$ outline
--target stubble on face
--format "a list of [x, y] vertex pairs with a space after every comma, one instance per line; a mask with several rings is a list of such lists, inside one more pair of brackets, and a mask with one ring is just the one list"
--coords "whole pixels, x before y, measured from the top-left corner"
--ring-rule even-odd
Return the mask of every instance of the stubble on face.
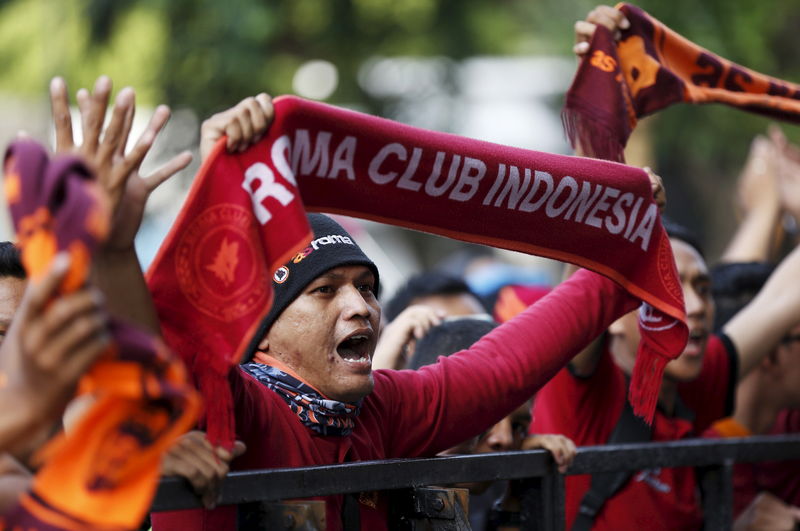
[[287, 365], [304, 381], [328, 398], [353, 403], [370, 393], [374, 385], [371, 370], [372, 357], [377, 340], [380, 308], [374, 294], [375, 279], [370, 269], [364, 266], [341, 266], [316, 277], [280, 315], [267, 334], [267, 353]]

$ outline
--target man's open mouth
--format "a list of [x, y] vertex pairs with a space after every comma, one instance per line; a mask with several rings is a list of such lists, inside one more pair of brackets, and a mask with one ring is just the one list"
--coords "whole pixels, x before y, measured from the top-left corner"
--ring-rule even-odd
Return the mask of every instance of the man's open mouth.
[[341, 342], [337, 347], [337, 352], [341, 358], [347, 362], [354, 363], [370, 363], [370, 335], [362, 332], [356, 332]]

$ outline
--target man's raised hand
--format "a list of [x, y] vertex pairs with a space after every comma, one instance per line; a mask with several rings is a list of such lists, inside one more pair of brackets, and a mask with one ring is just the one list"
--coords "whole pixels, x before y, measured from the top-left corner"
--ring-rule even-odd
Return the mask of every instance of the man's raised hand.
[[630, 28], [630, 23], [621, 11], [609, 6], [603, 5], [599, 5], [592, 10], [587, 16], [585, 20], [577, 21], [574, 26], [575, 36], [575, 44], [572, 52], [581, 57], [587, 53], [590, 47], [591, 40], [598, 25], [604, 26], [612, 32], [617, 40], [620, 35], [620, 30], [624, 30]]
[[224, 136], [227, 137], [226, 148], [230, 153], [243, 151], [251, 145], [261, 139], [274, 118], [274, 110], [271, 97], [263, 92], [256, 96], [246, 98], [233, 107], [213, 115], [202, 123], [201, 130], [200, 150], [201, 160], [205, 160], [218, 140]]
[[167, 179], [188, 165], [191, 160], [191, 153], [184, 152], [174, 157], [150, 175], [142, 178], [139, 174], [140, 167], [158, 135], [170, 117], [170, 109], [163, 105], [157, 107], [146, 128], [130, 151], [125, 153], [135, 113], [135, 92], [127, 86], [117, 94], [108, 126], [103, 129], [112, 86], [109, 77], [101, 76], [96, 82], [92, 92], [82, 88], [77, 94], [77, 101], [80, 112], [83, 141], [79, 147], [75, 144], [66, 83], [59, 77], [53, 78], [50, 88], [51, 105], [55, 131], [57, 152], [74, 152], [82, 156], [95, 172], [99, 182], [108, 195], [114, 217], [108, 248], [124, 250], [131, 248], [143, 215], [145, 203], [151, 192]]

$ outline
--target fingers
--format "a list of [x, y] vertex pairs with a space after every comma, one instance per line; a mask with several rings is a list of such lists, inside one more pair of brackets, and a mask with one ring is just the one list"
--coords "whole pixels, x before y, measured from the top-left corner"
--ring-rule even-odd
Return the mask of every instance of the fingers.
[[555, 462], [560, 473], [565, 473], [574, 461], [577, 452], [577, 448], [572, 440], [562, 435], [549, 435], [536, 435], [529, 437], [523, 442], [522, 449], [524, 450], [541, 448], [550, 452]]
[[89, 290], [82, 290], [72, 294], [60, 297], [49, 306], [44, 316], [39, 335], [41, 343], [37, 349], [28, 352], [38, 352], [39, 365], [43, 368], [49, 370], [54, 370], [65, 362], [74, 350], [91, 343], [106, 343], [106, 333], [107, 321], [99, 303], [99, 296]]
[[54, 124], [56, 141], [56, 152], [64, 152], [73, 149], [74, 144], [71, 115], [69, 105], [68, 93], [65, 81], [60, 77], [56, 77], [51, 81], [50, 88], [51, 111]]
[[119, 153], [121, 149], [124, 153], [124, 144], [127, 140], [128, 133], [124, 129], [133, 105], [134, 97], [133, 91], [130, 87], [126, 87], [118, 93], [112, 113], [111, 119], [106, 129], [101, 143], [98, 149], [98, 164], [103, 165], [110, 164], [112, 157]]
[[228, 152], [234, 152], [239, 150], [243, 140], [243, 130], [238, 116], [233, 116], [225, 127], [224, 132], [227, 137], [226, 147]]
[[577, 453], [577, 448], [573, 441], [569, 438], [562, 436], [558, 436], [563, 439], [564, 444], [563, 449], [564, 461], [563, 466], [563, 470], [560, 466], [559, 471], [564, 474], [568, 468], [573, 464], [575, 457]]
[[260, 140], [269, 128], [274, 116], [274, 108], [270, 97], [266, 93], [261, 93], [256, 96], [245, 99], [232, 108], [216, 114], [204, 121], [201, 130], [201, 141], [200, 145], [201, 157], [205, 159], [217, 141], [223, 136], [227, 136], [226, 147], [228, 152], [241, 152]]
[[246, 451], [246, 445], [241, 441], [236, 440], [231, 451], [229, 451], [221, 447], [217, 447], [215, 450], [217, 457], [221, 460], [226, 463], [230, 463], [232, 460], [241, 455]]
[[589, 14], [586, 19], [590, 23], [604, 26], [617, 36], [620, 30], [624, 30], [630, 28], [630, 23], [621, 11], [609, 6], [601, 5], [593, 9]]
[[405, 309], [395, 320], [392, 324], [393, 328], [404, 331], [402, 335], [406, 337], [412, 337], [420, 340], [432, 327], [440, 324], [446, 315], [446, 312], [428, 307], [424, 305], [412, 305]]
[[131, 99], [131, 103], [126, 114], [121, 133], [121, 137], [116, 151], [114, 156], [118, 158], [124, 158], [125, 151], [130, 133], [132, 128], [133, 120], [135, 113], [135, 92], [134, 92]]
[[61, 352], [63, 361], [57, 369], [62, 372], [62, 377], [69, 381], [76, 383], [79, 379], [99, 357], [109, 349], [111, 339], [103, 320], [103, 327], [94, 333], [90, 334], [85, 339], [69, 350]]
[[165, 181], [189, 165], [193, 159], [191, 152], [185, 151], [177, 155], [146, 178], [143, 178], [148, 194], [154, 190]]
[[243, 108], [240, 115], [237, 118], [242, 135], [242, 139], [246, 142], [240, 142], [241, 146], [238, 146], [238, 151], [244, 151], [242, 150], [255, 140], [253, 120], [249, 107], [246, 102], [243, 102]]
[[653, 172], [649, 167], [644, 167], [643, 169], [647, 174], [650, 181], [652, 195], [661, 213], [663, 213], [665, 209], [667, 201], [666, 192], [661, 177]]
[[151, 149], [156, 137], [169, 119], [171, 113], [168, 107], [164, 105], [160, 105], [153, 114], [145, 130], [139, 138], [136, 144], [128, 155], [120, 165], [115, 174], [117, 182], [111, 184], [115, 187], [120, 187], [141, 165], [144, 159]]
[[420, 320], [413, 326], [413, 337], [418, 340], [423, 338], [428, 332], [432, 328], [442, 323], [442, 317], [435, 314], [429, 314], [421, 316]]
[[580, 56], [584, 55], [590, 48], [590, 42], [594, 34], [596, 27], [593, 23], [582, 20], [576, 22], [574, 27], [575, 33], [575, 39], [576, 43], [573, 47], [573, 53]]
[[254, 137], [254, 142], [259, 141], [266, 132], [274, 116], [274, 109], [272, 105], [271, 99], [266, 93], [260, 93], [254, 98], [249, 98], [246, 100], [253, 127]]
[[28, 303], [23, 305], [24, 311], [21, 321], [25, 322], [31, 318], [42, 313], [47, 303], [57, 294], [57, 290], [67, 273], [70, 263], [69, 255], [65, 253], [59, 253], [53, 261], [47, 273], [40, 280], [29, 288]]
[[620, 39], [620, 30], [624, 30], [630, 28], [630, 23], [622, 12], [609, 6], [601, 5], [592, 10], [587, 16], [585, 20], [577, 21], [574, 26], [575, 36], [575, 44], [572, 51], [577, 55], [582, 56], [586, 54], [590, 47], [590, 42], [598, 25], [602, 25], [611, 31], [615, 39]]
[[229, 123], [225, 130], [228, 139], [227, 148], [229, 152], [243, 151], [262, 138], [272, 120], [274, 111], [270, 97], [263, 92], [254, 97], [248, 97], [232, 109], [232, 115]]
[[213, 448], [202, 432], [193, 431], [182, 436], [179, 440], [170, 450], [165, 457], [162, 470], [165, 475], [175, 475], [183, 477], [189, 481], [195, 492], [200, 497], [207, 508], [212, 508], [216, 505], [220, 484], [229, 471], [228, 462], [234, 457], [244, 451], [244, 444], [239, 441], [235, 444], [232, 453], [220, 448]]
[[84, 153], [92, 156], [97, 150], [100, 137], [111, 90], [111, 80], [106, 76], [100, 76], [97, 80], [91, 94], [89, 95], [83, 91], [79, 91], [79, 105], [81, 109], [83, 128], [83, 143], [81, 148]]
[[234, 444], [234, 447], [232, 451], [233, 455], [233, 458], [239, 457], [245, 453], [247, 449], [246, 445], [241, 441], [237, 440]]

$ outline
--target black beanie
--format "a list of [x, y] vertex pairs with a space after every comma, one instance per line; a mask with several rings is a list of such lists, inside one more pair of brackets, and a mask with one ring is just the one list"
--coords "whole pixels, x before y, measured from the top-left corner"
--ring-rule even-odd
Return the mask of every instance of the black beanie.
[[274, 272], [272, 280], [273, 302], [270, 311], [263, 320], [245, 352], [243, 362], [248, 361], [254, 356], [260, 342], [273, 323], [283, 311], [301, 292], [312, 281], [329, 270], [340, 266], [361, 265], [368, 267], [375, 277], [375, 294], [377, 298], [379, 287], [379, 274], [376, 266], [364, 253], [345, 229], [330, 217], [322, 214], [308, 214], [307, 217], [313, 233], [313, 239], [307, 247], [299, 251], [291, 260]]

